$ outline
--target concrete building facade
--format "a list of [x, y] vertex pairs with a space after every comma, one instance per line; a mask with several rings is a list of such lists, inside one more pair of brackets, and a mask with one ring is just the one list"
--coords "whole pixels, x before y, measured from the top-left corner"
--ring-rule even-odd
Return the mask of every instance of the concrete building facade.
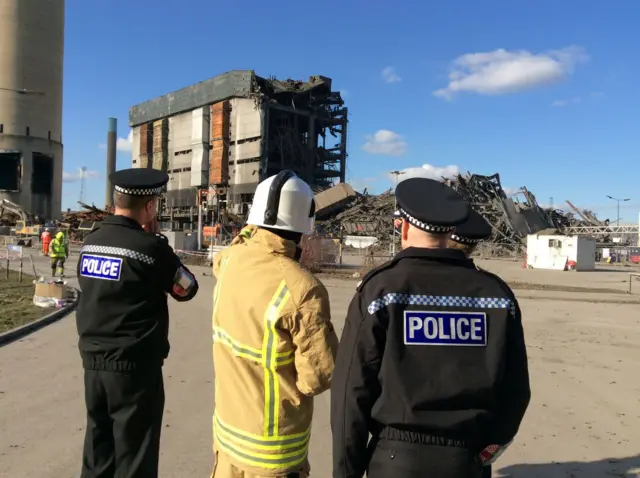
[[20, 205], [27, 211], [47, 219], [57, 218], [61, 211], [63, 160], [62, 127], [63, 69], [64, 46], [65, 0], [0, 0], [0, 199], [5, 198]]
[[321, 76], [311, 76], [308, 81], [265, 79], [258, 76], [250, 69], [229, 72], [191, 86], [132, 107], [129, 120], [133, 136], [133, 167], [149, 167], [166, 171], [170, 177], [163, 204], [164, 216], [187, 223], [192, 221], [200, 200], [207, 204], [209, 213], [208, 222], [220, 209], [236, 216], [245, 216], [258, 182], [282, 169], [291, 169], [318, 191], [345, 180], [347, 111], [339, 92], [331, 92], [331, 79]]

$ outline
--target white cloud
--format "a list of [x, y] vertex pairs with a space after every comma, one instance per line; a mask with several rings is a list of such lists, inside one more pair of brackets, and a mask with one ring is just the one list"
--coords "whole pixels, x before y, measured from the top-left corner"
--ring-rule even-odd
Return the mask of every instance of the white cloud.
[[389, 130], [379, 130], [373, 135], [367, 136], [366, 141], [362, 148], [365, 151], [372, 154], [392, 156], [401, 156], [406, 152], [407, 144], [401, 135]]
[[396, 73], [395, 68], [390, 66], [383, 69], [381, 73], [382, 79], [387, 83], [393, 83], [402, 81], [402, 78]]
[[572, 104], [577, 104], [581, 103], [582, 99], [579, 97], [575, 97], [568, 99], [556, 100], [550, 104], [554, 107], [559, 107], [566, 106]]
[[[83, 173], [80, 167], [77, 171], [73, 172], [63, 172], [63, 182], [73, 182], [80, 181], [83, 176]], [[86, 170], [84, 173], [84, 179], [94, 179], [99, 177], [100, 173], [96, 171], [90, 170]]]
[[127, 138], [119, 138], [117, 139], [116, 148], [118, 151], [125, 152], [131, 152], [133, 148], [133, 132], [131, 129], [128, 134]]
[[[133, 132], [134, 131], [130, 130], [126, 138], [117, 138], [116, 147], [117, 151], [122, 152], [130, 153], [133, 149]], [[100, 144], [100, 149], [106, 149], [106, 144]]]
[[450, 100], [456, 93], [469, 92], [485, 95], [500, 95], [534, 88], [540, 86], [555, 83], [568, 77], [573, 72], [575, 64], [586, 61], [588, 57], [581, 48], [573, 46], [558, 50], [535, 54], [525, 50], [511, 51], [500, 49], [489, 52], [473, 53], [463, 55], [454, 60], [452, 64], [447, 87], [435, 91], [433, 95]]
[[[423, 164], [423, 166], [407, 168], [400, 170], [401, 173], [398, 177], [398, 182], [411, 178], [426, 178], [440, 180], [443, 178], [450, 178], [460, 173], [459, 167], [455, 165], [449, 165], [442, 167], [436, 166], [429, 164]], [[389, 174], [391, 181], [395, 184], [395, 175]]]

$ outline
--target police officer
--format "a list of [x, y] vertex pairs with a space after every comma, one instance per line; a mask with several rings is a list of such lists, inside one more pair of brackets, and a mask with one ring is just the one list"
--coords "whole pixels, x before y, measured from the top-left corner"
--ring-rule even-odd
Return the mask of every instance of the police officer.
[[455, 249], [463, 251], [466, 257], [469, 258], [476, 248], [478, 243], [489, 238], [492, 233], [492, 227], [484, 218], [480, 213], [470, 208], [467, 220], [456, 226], [455, 230], [450, 236], [447, 247], [451, 249]]
[[[470, 208], [469, 215], [466, 221], [456, 226], [455, 230], [451, 235], [448, 241], [447, 248], [461, 250], [469, 259], [480, 242], [489, 238], [492, 233], [492, 227], [484, 218], [480, 213]], [[492, 474], [492, 463], [499, 457], [498, 452], [504, 451], [499, 448], [492, 452], [492, 448], [488, 448], [481, 453], [480, 458], [483, 464], [483, 478], [491, 478]]]
[[363, 278], [350, 305], [341, 339], [331, 390], [331, 423], [333, 435], [333, 478], [361, 478], [366, 470], [368, 478], [404, 477], [479, 478], [483, 473], [481, 462], [490, 450], [495, 457], [516, 435], [530, 398], [527, 359], [519, 307], [511, 291], [499, 278], [478, 270], [462, 251], [446, 249], [447, 241], [455, 226], [467, 220], [470, 208], [454, 190], [439, 182], [422, 178], [412, 178], [401, 182], [395, 190], [402, 218], [401, 237], [403, 249], [389, 262], [373, 270]]
[[78, 278], [82, 292], [76, 314], [80, 354], [83, 362], [87, 421], [81, 478], [154, 478], [158, 476], [159, 445], [164, 404], [162, 366], [169, 353], [168, 331], [169, 325], [167, 293], [180, 302], [192, 299], [199, 289], [196, 279], [175, 255], [165, 236], [159, 234], [156, 219], [158, 197], [168, 181], [168, 174], [147, 168], [117, 171], [109, 177], [114, 187], [115, 215], [108, 217], [88, 235], [82, 247], [78, 265]]

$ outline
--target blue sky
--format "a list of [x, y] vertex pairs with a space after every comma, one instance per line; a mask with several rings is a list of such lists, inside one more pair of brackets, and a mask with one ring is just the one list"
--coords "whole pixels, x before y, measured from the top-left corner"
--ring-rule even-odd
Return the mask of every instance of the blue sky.
[[[348, 182], [378, 192], [392, 185], [387, 172], [412, 167], [404, 177], [460, 170], [484, 174], [500, 173], [504, 188], [528, 187], [544, 205], [553, 197], [555, 206], [567, 200], [615, 220], [616, 204], [605, 196], [632, 199], [621, 207], [622, 221], [637, 221], [640, 208], [640, 134], [637, 117], [640, 108], [638, 46], [640, 42], [640, 2], [619, 0], [614, 8], [604, 2], [568, 0], [538, 0], [534, 3], [509, 0], [394, 1], [351, 1], [297, 2], [293, 8], [282, 3], [145, 0], [67, 0], [64, 102], [65, 185], [62, 205], [74, 208], [79, 196], [78, 168], [89, 168], [85, 200], [104, 205], [105, 143], [108, 116], [118, 117], [120, 144], [126, 151], [129, 106], [233, 69], [252, 69], [262, 76], [302, 78], [318, 74], [332, 77], [335, 87], [344, 93], [350, 112]], [[118, 155], [118, 168], [130, 167], [130, 154], [123, 150]]]

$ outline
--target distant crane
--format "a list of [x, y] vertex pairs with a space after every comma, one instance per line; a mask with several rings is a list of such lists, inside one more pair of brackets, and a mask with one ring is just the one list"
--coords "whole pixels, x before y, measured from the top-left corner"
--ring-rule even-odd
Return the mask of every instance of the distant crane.
[[87, 167], [82, 167], [80, 171], [80, 194], [79, 201], [83, 203], [85, 202], [85, 181]]

